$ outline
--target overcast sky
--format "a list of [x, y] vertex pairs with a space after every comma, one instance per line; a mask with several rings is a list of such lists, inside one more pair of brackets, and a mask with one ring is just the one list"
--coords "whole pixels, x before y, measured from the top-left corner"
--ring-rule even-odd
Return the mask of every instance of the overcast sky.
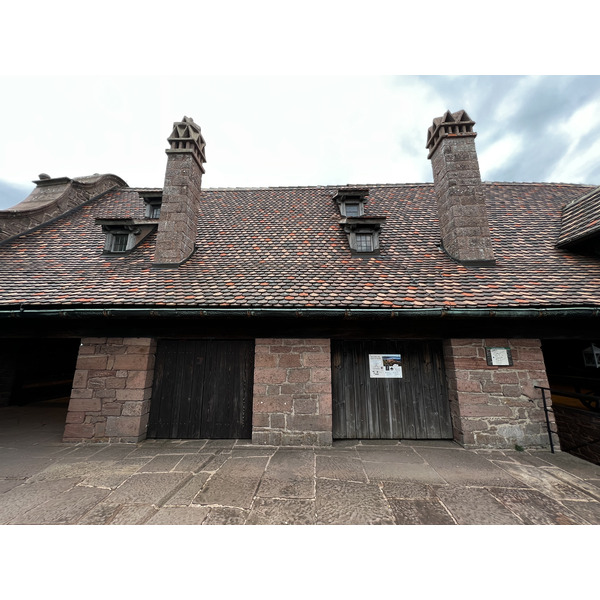
[[[173, 122], [189, 115], [200, 125], [207, 144], [204, 187], [223, 187], [424, 182], [433, 180], [424, 141], [433, 117], [464, 108], [476, 123], [479, 162], [483, 180], [572, 182], [600, 185], [600, 75], [504, 75], [531, 67], [532, 57], [564, 57], [569, 39], [549, 37], [543, 50], [521, 20], [511, 22], [511, 36], [504, 36], [499, 70], [497, 57], [472, 42], [494, 40], [493, 29], [477, 27], [477, 4], [470, 3], [472, 18], [445, 19], [442, 30], [462, 27], [469, 35], [440, 37], [425, 8], [419, 16], [426, 20], [412, 31], [403, 12], [401, 29], [387, 11], [368, 15], [354, 10], [359, 4], [347, 1], [345, 13], [326, 12], [331, 5], [324, 0], [318, 15], [339, 21], [338, 27], [329, 27], [327, 19], [311, 19], [310, 10], [275, 13], [275, 18], [289, 17], [285, 31], [255, 19], [258, 10], [233, 2], [242, 9], [230, 17], [227, 7], [206, 12], [204, 3], [181, 1], [177, 11], [147, 9], [144, 21], [135, 13], [135, 28], [126, 29], [134, 13], [101, 11], [81, 24], [71, 13], [64, 12], [52, 28], [46, 21], [57, 16], [61, 5], [79, 6], [59, 0], [50, 7], [40, 2], [32, 18], [28, 2], [14, 9], [15, 22], [5, 21], [0, 50], [14, 58], [0, 66], [0, 208], [8, 208], [26, 197], [40, 173], [70, 177], [113, 172], [134, 187], [162, 187], [166, 162], [165, 150]], [[449, 69], [498, 73], [503, 75], [420, 75], [412, 73], [445, 73]], [[587, 21], [579, 19], [576, 40], [586, 38]], [[534, 14], [540, 30], [549, 31], [542, 15]], [[226, 24], [227, 36], [208, 24]], [[519, 55], [523, 42], [526, 31], [529, 52]], [[105, 7], [128, 6], [107, 0]], [[552, 69], [542, 66], [534, 72], [551, 73]], [[23, 40], [21, 26], [26, 21], [28, 32]], [[431, 39], [442, 43], [431, 52]], [[502, 26], [504, 13], [493, 18]], [[568, 26], [569, 15], [562, 15], [563, 26]], [[390, 6], [375, 0], [373, 7]], [[214, 56], [224, 59], [221, 69]]]

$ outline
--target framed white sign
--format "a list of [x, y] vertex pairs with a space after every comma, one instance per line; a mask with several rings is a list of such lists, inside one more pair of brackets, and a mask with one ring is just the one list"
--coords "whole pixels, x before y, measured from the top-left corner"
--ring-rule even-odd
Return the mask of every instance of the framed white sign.
[[402, 359], [400, 354], [369, 354], [370, 378], [402, 378]]

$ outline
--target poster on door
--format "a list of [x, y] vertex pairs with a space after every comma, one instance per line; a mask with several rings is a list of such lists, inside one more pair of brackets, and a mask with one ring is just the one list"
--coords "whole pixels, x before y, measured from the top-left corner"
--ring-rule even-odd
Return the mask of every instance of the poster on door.
[[402, 360], [400, 354], [369, 354], [370, 378], [402, 378]]

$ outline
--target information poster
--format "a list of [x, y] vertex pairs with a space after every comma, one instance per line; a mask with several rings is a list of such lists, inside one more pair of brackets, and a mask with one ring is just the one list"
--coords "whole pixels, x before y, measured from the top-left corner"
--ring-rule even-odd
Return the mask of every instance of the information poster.
[[369, 354], [370, 378], [402, 378], [402, 362], [401, 355], [397, 354]]

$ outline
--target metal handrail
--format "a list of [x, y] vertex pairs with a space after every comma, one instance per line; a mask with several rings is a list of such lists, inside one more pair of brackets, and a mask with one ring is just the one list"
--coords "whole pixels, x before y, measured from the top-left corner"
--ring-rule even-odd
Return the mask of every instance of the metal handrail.
[[[551, 409], [548, 408], [546, 400], [546, 396], [545, 392], [548, 391], [552, 393], [552, 389], [540, 386], [534, 386], [535, 389], [540, 389], [542, 392], [542, 397], [544, 409], [547, 428], [551, 451], [551, 453], [554, 453], [554, 446], [552, 438], [552, 431], [550, 426], [549, 413]], [[530, 399], [530, 402], [533, 402], [533, 399]]]

